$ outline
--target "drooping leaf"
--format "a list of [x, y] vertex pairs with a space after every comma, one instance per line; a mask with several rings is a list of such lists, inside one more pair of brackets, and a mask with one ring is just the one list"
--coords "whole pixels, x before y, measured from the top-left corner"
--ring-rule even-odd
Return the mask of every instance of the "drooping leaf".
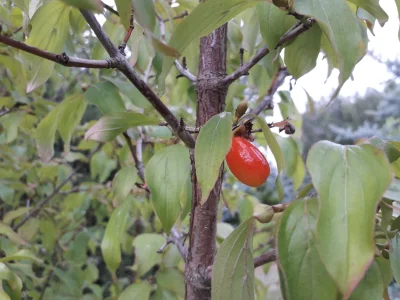
[[389, 18], [386, 12], [381, 8], [379, 4], [379, 0], [349, 0], [347, 1], [351, 2], [364, 9], [377, 19], [381, 25], [382, 26], [387, 22]]
[[[247, 1], [243, 0], [217, 0], [213, 1], [203, 1], [199, 3], [189, 16], [185, 17], [179, 25], [175, 29], [169, 41], [168, 45], [176, 50], [181, 54], [191, 42], [200, 37], [205, 36], [212, 32], [215, 29], [221, 26], [246, 9], [253, 6], [262, 0], [251, 0]], [[175, 59], [164, 57], [162, 71], [158, 79], [159, 89], [159, 94], [164, 94], [165, 80]]]
[[8, 237], [13, 243], [17, 243], [23, 245], [26, 243], [17, 233], [13, 231], [11, 227], [5, 224], [1, 223], [0, 224], [0, 235], [4, 235]]
[[373, 137], [369, 139], [368, 138], [367, 142], [381, 149], [385, 152], [388, 159], [391, 164], [400, 158], [400, 148], [398, 148], [398, 142], [389, 141], [385, 141], [381, 139], [378, 137]]
[[58, 127], [59, 121], [59, 116], [63, 106], [59, 105], [55, 108], [50, 112], [49, 112], [45, 118], [41, 120], [36, 129], [35, 134], [36, 145], [39, 156], [42, 161], [47, 162], [53, 157], [54, 153], [54, 147], [55, 135]]
[[[61, 53], [67, 37], [69, 28], [69, 15], [71, 7], [60, 1], [52, 1], [42, 6], [41, 6], [34, 16], [31, 23], [32, 30], [26, 43], [31, 46], [35, 47], [55, 53]], [[23, 53], [24, 65], [26, 71], [27, 89], [27, 94], [46, 82], [52, 74], [54, 68], [55, 62], [49, 61], [31, 54]]]
[[266, 123], [263, 119], [257, 116], [254, 116], [255, 118], [262, 130], [267, 143], [271, 150], [273, 154], [277, 164], [278, 171], [278, 175], [275, 183], [279, 199], [282, 200], [284, 195], [282, 179], [281, 178], [281, 173], [284, 167], [283, 153], [274, 135]]
[[307, 106], [309, 114], [311, 114], [311, 115], [315, 114], [315, 108], [314, 101], [313, 99], [307, 91], [303, 88], [307, 96]]
[[112, 187], [113, 191], [114, 199], [115, 200], [120, 203], [126, 199], [132, 189], [135, 185], [136, 180], [137, 176], [137, 172], [135, 167], [127, 166], [119, 170], [115, 176], [113, 182]]
[[162, 224], [164, 231], [168, 234], [170, 230], [185, 207], [191, 200], [191, 194], [190, 161], [188, 149], [184, 146], [179, 144], [166, 147], [154, 155], [146, 165], [145, 174], [146, 183], [152, 193], [151, 197], [154, 209]]
[[2, 263], [12, 261], [20, 261], [20, 260], [24, 261], [28, 260], [29, 261], [34, 261], [40, 264], [41, 262], [42, 264], [42, 260], [41, 260], [34, 255], [31, 251], [26, 249], [23, 249], [11, 255], [0, 258], [0, 263]]
[[114, 210], [107, 224], [104, 235], [101, 245], [101, 249], [103, 257], [110, 272], [114, 274], [121, 262], [121, 241], [129, 215], [131, 205], [130, 201], [125, 201]]
[[334, 300], [337, 299], [338, 292], [335, 283], [326, 270], [317, 251], [317, 242], [315, 232], [315, 226], [318, 215], [318, 200], [314, 197], [309, 199], [300, 199], [295, 201], [288, 207], [284, 211], [279, 227], [277, 242], [279, 262], [282, 276], [279, 277], [284, 281], [286, 288], [286, 300], [330, 299]]
[[221, 166], [230, 149], [232, 141], [232, 118], [231, 113], [223, 112], [209, 119], [205, 125], [201, 129], [198, 136], [195, 148], [195, 157], [196, 173], [198, 181], [201, 187], [201, 204], [205, 203], [218, 178]]
[[85, 135], [85, 139], [89, 139], [98, 141], [102, 142], [106, 142], [111, 141], [123, 132], [132, 127], [148, 125], [155, 125], [159, 123], [159, 119], [145, 115], [140, 113], [130, 112], [115, 112], [107, 115], [99, 119], [99, 121], [88, 130]]
[[213, 266], [212, 277], [212, 290], [211, 294], [213, 300], [245, 300], [254, 299], [254, 274], [253, 251], [253, 226], [254, 218], [252, 217], [239, 225], [224, 241], [221, 245], [216, 255]]
[[375, 250], [373, 235], [376, 205], [391, 181], [390, 166], [383, 151], [370, 145], [354, 146], [343, 146], [326, 141], [322, 141], [314, 145], [309, 152], [307, 162], [308, 169], [311, 175], [313, 184], [319, 195], [320, 207], [317, 225], [317, 235], [319, 252], [328, 272], [336, 282], [341, 292], [345, 297], [349, 296], [355, 287], [364, 275], [374, 256]]
[[165, 242], [165, 238], [161, 235], [157, 234], [149, 234], [145, 233], [147, 234], [142, 234], [136, 237], [133, 242], [133, 246], [135, 247], [135, 257], [136, 255], [135, 263], [138, 267], [138, 274], [139, 276], [143, 275], [151, 269], [154, 265], [159, 264], [162, 260], [162, 256], [156, 252], [161, 247], [162, 247]]
[[132, 1], [130, 0], [115, 0], [115, 4], [116, 4], [119, 15], [121, 20], [121, 24], [124, 26], [126, 30], [128, 30], [130, 26], [131, 10]]
[[285, 11], [281, 10], [273, 4], [266, 1], [262, 2], [264, 3], [257, 4], [257, 10], [260, 24], [260, 28], [261, 34], [268, 47], [271, 49], [275, 48], [283, 34], [284, 34], [296, 23], [296, 19], [292, 16], [288, 15]]
[[100, 111], [105, 115], [118, 112], [125, 112], [126, 110], [125, 106], [121, 97], [118, 92], [118, 88], [113, 84], [109, 82], [98, 82], [87, 90], [84, 95], [87, 102], [96, 106], [97, 106]]
[[62, 109], [59, 116], [60, 120], [58, 126], [58, 130], [60, 135], [64, 142], [64, 152], [68, 154], [70, 147], [70, 143], [73, 132], [75, 128], [79, 124], [86, 109], [87, 104], [81, 95], [73, 95], [63, 100], [62, 105]]
[[315, 68], [317, 59], [320, 51], [321, 33], [321, 29], [317, 26], [313, 26], [313, 27], [299, 36], [291, 43], [285, 48], [285, 55], [284, 60], [289, 72], [293, 77], [297, 79], [301, 77], [310, 71]]
[[83, 10], [88, 10], [93, 11], [98, 13], [102, 13], [103, 12], [103, 8], [102, 4], [100, 0], [61, 0], [67, 4]]
[[156, 24], [156, 18], [153, 1], [141, 0], [133, 0], [133, 7], [134, 11], [135, 19], [142, 27], [147, 29], [153, 32]]
[[126, 288], [124, 290], [120, 295], [118, 299], [119, 300], [123, 300], [142, 299], [149, 299], [150, 294], [152, 290], [152, 289], [151, 285], [147, 282], [145, 281], [141, 281], [143, 282], [134, 283], [130, 285]]
[[350, 300], [358, 300], [365, 299], [365, 300], [372, 299], [370, 300], [378, 299], [382, 299], [383, 291], [384, 291], [383, 280], [378, 264], [374, 260], [362, 279], [354, 290], [349, 299]]
[[396, 233], [395, 237], [390, 241], [390, 246], [389, 250], [390, 258], [390, 262], [393, 273], [393, 275], [397, 282], [398, 284], [400, 281], [400, 233]]
[[329, 1], [331, 0], [296, 0], [294, 3], [294, 9], [297, 13], [314, 18], [322, 30], [326, 35], [339, 59], [339, 68], [340, 72], [339, 81], [339, 86], [334, 95], [336, 95], [346, 80], [350, 77], [353, 70], [360, 57], [361, 50], [365, 52], [366, 48], [363, 39], [363, 34], [358, 20], [348, 4], [345, 0]]

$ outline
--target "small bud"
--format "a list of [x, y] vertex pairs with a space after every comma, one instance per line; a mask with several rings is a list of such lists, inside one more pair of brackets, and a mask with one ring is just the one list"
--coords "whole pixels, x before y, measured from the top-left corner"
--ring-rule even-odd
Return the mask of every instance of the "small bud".
[[85, 83], [82, 83], [81, 86], [82, 91], [85, 92], [89, 87], [89, 85]]
[[238, 119], [242, 117], [246, 112], [248, 108], [248, 105], [247, 101], [244, 100], [240, 102], [237, 107], [235, 113], [235, 117]]
[[261, 223], [269, 223], [272, 219], [274, 215], [274, 210], [271, 206], [263, 204], [259, 204], [255, 209], [256, 210], [254, 214], [252, 215]]
[[285, 133], [290, 135], [295, 133], [295, 131], [296, 131], [294, 126], [291, 124], [289, 123], [285, 125], [284, 129]]

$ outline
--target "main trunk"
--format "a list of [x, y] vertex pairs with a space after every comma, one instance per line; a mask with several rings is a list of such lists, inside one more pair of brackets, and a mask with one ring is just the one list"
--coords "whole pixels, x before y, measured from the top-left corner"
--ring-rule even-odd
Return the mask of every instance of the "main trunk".
[[[213, 262], [216, 250], [215, 246], [218, 203], [220, 195], [222, 182], [222, 168], [221, 166], [220, 175], [206, 203], [200, 207], [201, 193], [200, 187], [194, 175], [193, 184], [193, 206], [191, 216], [190, 246], [185, 270], [186, 288], [186, 300], [202, 300], [211, 299], [211, 284], [208, 275]], [[225, 101], [227, 89], [219, 87], [218, 83], [226, 74], [226, 53], [227, 25], [224, 25], [205, 37], [201, 38], [200, 43], [200, 57], [196, 88], [197, 92], [197, 117], [196, 126], [198, 127], [204, 124], [213, 116], [223, 111], [225, 106]]]

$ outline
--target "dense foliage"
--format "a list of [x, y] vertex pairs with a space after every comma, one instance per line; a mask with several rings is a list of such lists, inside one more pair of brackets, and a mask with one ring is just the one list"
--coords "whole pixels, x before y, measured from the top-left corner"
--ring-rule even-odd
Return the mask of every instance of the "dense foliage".
[[[371, 92], [361, 101], [350, 103], [335, 98], [368, 47], [367, 33], [377, 22], [384, 25], [388, 17], [376, 0], [299, 0], [295, 1], [229, 0], [179, 1], [119, 0], [111, 7], [96, 0], [0, 0], [0, 299], [222, 299], [387, 299], [387, 287], [393, 278], [400, 281], [400, 223], [395, 202], [400, 201], [400, 143], [398, 139], [399, 91], [395, 81], [388, 85], [385, 94]], [[298, 79], [314, 68], [320, 51], [325, 54], [331, 70], [337, 68], [340, 72], [338, 89], [327, 99], [333, 101], [328, 109], [311, 106], [304, 117], [299, 114], [289, 91], [279, 88], [288, 76]], [[224, 161], [231, 148], [233, 134], [243, 136], [265, 152], [270, 149], [271, 176], [256, 190], [237, 181]], [[284, 120], [264, 121], [273, 109], [279, 109]], [[208, 233], [213, 245], [196, 243], [197, 236]], [[208, 59], [219, 50], [224, 58], [212, 67]], [[203, 100], [207, 91], [215, 94], [206, 108]], [[194, 247], [204, 247], [203, 257], [196, 256]], [[201, 224], [196, 217], [203, 209], [207, 211]], [[276, 92], [280, 102], [275, 108], [272, 100]], [[208, 54], [206, 42], [217, 46]], [[212, 71], [220, 65], [225, 74]], [[200, 261], [194, 270], [190, 264]], [[198, 291], [187, 292], [197, 285]]]

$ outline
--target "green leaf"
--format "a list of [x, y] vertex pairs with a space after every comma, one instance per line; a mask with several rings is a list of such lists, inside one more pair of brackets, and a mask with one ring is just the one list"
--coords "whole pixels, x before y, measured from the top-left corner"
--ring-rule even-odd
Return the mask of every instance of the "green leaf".
[[198, 136], [195, 148], [195, 162], [197, 179], [200, 185], [202, 194], [201, 199], [201, 206], [205, 203], [217, 180], [220, 172], [221, 166], [230, 149], [232, 141], [232, 118], [231, 113], [222, 112], [208, 120], [207, 123], [202, 126]]
[[315, 68], [317, 59], [320, 51], [321, 36], [322, 32], [318, 26], [313, 26], [313, 27], [299, 36], [285, 48], [285, 52], [284, 61], [287, 67], [290, 74], [296, 79], [297, 79], [308, 73], [310, 71]]
[[325, 141], [315, 143], [309, 152], [307, 162], [308, 169], [311, 175], [313, 184], [318, 193], [320, 201], [320, 206], [317, 230], [319, 252], [328, 272], [336, 282], [342, 294], [347, 298], [360, 280], [361, 280], [372, 260], [375, 252], [374, 234], [375, 212], [378, 202], [391, 181], [391, 169], [384, 152], [370, 145], [354, 146], [343, 146]]
[[338, 292], [335, 283], [329, 275], [325, 268], [317, 251], [317, 242], [315, 232], [315, 226], [318, 214], [318, 201], [315, 197], [308, 199], [300, 199], [293, 202], [285, 210], [281, 219], [278, 234], [278, 243], [277, 245], [281, 278], [284, 282], [286, 287], [286, 295], [285, 299], [303, 300], [313, 299], [336, 300]]
[[393, 274], [391, 268], [390, 261], [382, 257], [376, 257], [375, 260], [379, 268], [382, 279], [383, 285], [384, 288], [388, 287], [388, 285], [392, 282], [393, 276]]
[[44, 263], [34, 255], [31, 251], [26, 249], [23, 249], [11, 255], [4, 257], [0, 258], [0, 263], [2, 263], [12, 261], [17, 261], [24, 260], [22, 261], [28, 260], [37, 262], [39, 264]]
[[153, 1], [143, 0], [133, 0], [133, 7], [134, 11], [135, 19], [142, 27], [148, 29], [152, 32], [153, 32], [156, 24], [156, 18]]
[[282, 150], [284, 157], [284, 166], [285, 172], [288, 176], [293, 178], [294, 185], [294, 189], [297, 190], [302, 183], [305, 175], [305, 170], [304, 163], [297, 145], [296, 141], [290, 137], [286, 138], [278, 136], [278, 141], [279, 145]]
[[281, 173], [284, 167], [284, 163], [283, 154], [281, 149], [276, 139], [276, 138], [266, 123], [265, 120], [257, 116], [254, 116], [255, 118], [262, 130], [267, 143], [271, 150], [273, 154], [277, 164], [278, 171], [278, 175], [275, 182], [279, 200], [282, 200], [284, 195], [283, 185], [281, 177]]
[[114, 199], [119, 203], [123, 202], [127, 197], [134, 186], [137, 179], [137, 172], [135, 167], [127, 166], [119, 170], [115, 176], [113, 180], [112, 187], [113, 191]]
[[1, 223], [0, 224], [0, 235], [4, 235], [8, 237], [13, 243], [17, 243], [23, 245], [27, 243], [16, 233], [15, 233], [11, 227], [5, 224]]
[[390, 246], [389, 250], [390, 258], [390, 262], [393, 273], [393, 275], [398, 283], [400, 283], [400, 233], [396, 233], [395, 237], [390, 241]]
[[121, 263], [121, 242], [122, 236], [125, 230], [125, 227], [129, 217], [130, 209], [131, 205], [130, 201], [125, 201], [114, 210], [107, 224], [102, 242], [101, 247], [102, 254], [106, 263], [107, 267], [113, 275]]
[[130, 25], [131, 10], [132, 0], [115, 0], [115, 5], [116, 3], [117, 8], [121, 21], [122, 24], [125, 28], [127, 30], [129, 29]]
[[[173, 32], [168, 44], [171, 47], [182, 53], [191, 42], [200, 37], [207, 35], [217, 28], [224, 24], [246, 9], [263, 0], [221, 0], [207, 1], [209, 0], [200, 2], [190, 14], [182, 20]], [[162, 71], [158, 79], [159, 90], [159, 94], [163, 94], [165, 87], [165, 80], [175, 59], [164, 57]]]
[[60, 112], [58, 128], [60, 135], [64, 142], [64, 151], [66, 154], [69, 153], [72, 134], [76, 126], [78, 126], [86, 109], [87, 104], [81, 95], [75, 95], [69, 97], [62, 102], [62, 111]]
[[[5, 263], [0, 263], [0, 281], [4, 281], [2, 283], [3, 289], [7, 291], [12, 300], [20, 300], [21, 298], [21, 292], [23, 283], [22, 282], [21, 278], [8, 268]], [[4, 300], [5, 299], [10, 299], [8, 298], [2, 298], [2, 296], [0, 293], [0, 299]]]
[[213, 300], [245, 300], [254, 299], [254, 274], [253, 251], [253, 228], [254, 218], [252, 217], [239, 225], [220, 246], [215, 258], [212, 271], [212, 288], [211, 295]]
[[[55, 53], [61, 53], [67, 39], [69, 27], [69, 16], [71, 8], [60, 1], [52, 1], [42, 6], [41, 6], [34, 16], [31, 23], [32, 29], [26, 43], [31, 46], [35, 47]], [[31, 54], [23, 53], [24, 65], [26, 71], [27, 89], [27, 94], [43, 84], [49, 79], [53, 72], [55, 62], [49, 61]]]
[[315, 102], [308, 92], [303, 87], [303, 89], [307, 96], [307, 110], [310, 115], [314, 115], [315, 113], [315, 107], [314, 102]]
[[367, 140], [367, 142], [368, 142], [385, 152], [388, 159], [391, 164], [400, 158], [400, 149], [397, 143], [399, 142], [389, 141], [385, 141], [381, 139], [378, 137], [373, 137]]
[[133, 244], [135, 248], [135, 253], [136, 257], [135, 262], [138, 266], [138, 275], [141, 276], [148, 272], [154, 265], [161, 263], [162, 259], [162, 255], [158, 254], [157, 252], [165, 243], [165, 239], [162, 235], [156, 234], [141, 234], [134, 239]]
[[95, 11], [93, 12], [102, 13], [103, 11], [103, 7], [100, 0], [62, 0], [63, 2], [67, 4], [75, 7], [79, 9], [86, 10]]
[[143, 282], [134, 283], [128, 286], [120, 295], [118, 299], [119, 300], [124, 300], [141, 299], [146, 300], [144, 299], [149, 299], [150, 294], [152, 290], [152, 289], [151, 285], [147, 282], [145, 281], [141, 281]]
[[381, 230], [385, 232], [391, 229], [389, 227], [391, 224], [392, 220], [393, 210], [392, 201], [390, 201], [386, 199], [382, 199], [380, 206], [380, 209], [382, 214], [380, 226], [381, 226]]
[[385, 11], [381, 8], [379, 4], [379, 0], [349, 0], [347, 1], [351, 2], [364, 9], [368, 12], [378, 20], [381, 26], [382, 26], [387, 22], [389, 18]]
[[53, 157], [54, 153], [54, 148], [55, 134], [58, 127], [59, 121], [59, 116], [62, 110], [62, 106], [58, 105], [49, 113], [46, 116], [39, 124], [35, 132], [35, 137], [37, 150], [40, 158], [43, 162], [48, 162]]
[[[26, 214], [29, 210], [29, 208], [27, 207], [20, 207], [20, 208], [8, 212], [4, 215], [3, 219], [3, 223], [7, 225], [10, 225], [13, 220]], [[3, 188], [2, 186], [1, 188]], [[1, 192], [0, 194], [1, 196]]]
[[185, 146], [179, 144], [166, 147], [154, 155], [146, 165], [145, 174], [146, 182], [151, 192], [151, 198], [154, 209], [162, 224], [164, 231], [168, 234], [178, 218], [183, 211], [187, 203], [190, 203], [192, 190], [191, 188], [190, 165], [189, 151]]
[[95, 140], [101, 142], [107, 142], [111, 141], [119, 135], [128, 129], [132, 127], [148, 125], [155, 125], [159, 123], [159, 119], [145, 115], [140, 113], [130, 112], [115, 112], [107, 115], [99, 119], [99, 121], [88, 130], [85, 135], [85, 140]]
[[400, 202], [400, 180], [396, 178], [394, 178], [391, 183], [387, 190], [385, 192], [383, 196], [385, 198], [398, 202]]
[[116, 159], [112, 159], [108, 158], [104, 151], [101, 151], [95, 154], [94, 154], [90, 162], [90, 168], [91, 178], [95, 180], [98, 176], [99, 178], [99, 182], [104, 182], [109, 176], [112, 171], [117, 167], [117, 163]]
[[87, 102], [94, 105], [98, 107], [101, 112], [105, 115], [118, 112], [125, 112], [126, 110], [125, 106], [116, 86], [109, 82], [99, 82], [92, 86], [85, 92], [84, 96]]
[[183, 274], [181, 272], [174, 268], [169, 268], [157, 272], [156, 277], [157, 282], [158, 286], [164, 289], [172, 291], [175, 294], [183, 298], [184, 298], [185, 294], [185, 282]]
[[257, 10], [260, 23], [260, 28], [261, 34], [268, 47], [273, 50], [278, 43], [282, 35], [283, 35], [296, 23], [296, 19], [292, 16], [288, 15], [285, 11], [281, 10], [277, 7], [271, 3], [264, 1], [263, 3], [257, 4]]
[[345, 0], [329, 1], [331, 0], [296, 0], [294, 3], [294, 9], [297, 13], [314, 18], [318, 23], [319, 26], [328, 38], [335, 52], [339, 59], [339, 68], [340, 72], [339, 81], [339, 86], [334, 95], [336, 95], [346, 80], [350, 77], [353, 70], [360, 57], [360, 49], [365, 53], [366, 47], [364, 43], [362, 30], [358, 20], [348, 4]]
[[[400, 0], [395, 0], [395, 1], [397, 8], [397, 14], [400, 15]], [[400, 41], [400, 28], [398, 34], [398, 38]]]
[[382, 299], [383, 292], [384, 290], [382, 274], [378, 265], [374, 260], [362, 279], [354, 290], [349, 299], [350, 300], [372, 299], [370, 300], [378, 299]]
[[[131, 100], [132, 104], [140, 108], [146, 108], [151, 107], [151, 105], [148, 101], [141, 93], [138, 89], [129, 82], [123, 81], [119, 79], [103, 76], [103, 78], [112, 83], [118, 88], [120, 92]], [[143, 35], [142, 32], [141, 35]]]

